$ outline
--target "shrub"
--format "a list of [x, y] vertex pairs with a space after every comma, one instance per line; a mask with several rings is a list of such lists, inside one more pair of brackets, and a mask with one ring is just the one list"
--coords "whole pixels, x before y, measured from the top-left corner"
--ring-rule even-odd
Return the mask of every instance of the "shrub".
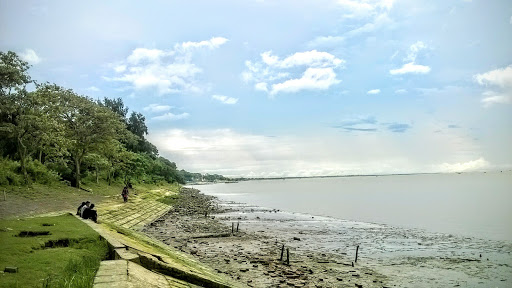
[[7, 159], [0, 157], [0, 185], [20, 185], [23, 181], [23, 180], [22, 176], [17, 173], [16, 171], [18, 171], [20, 166], [19, 162]]
[[43, 184], [49, 184], [57, 182], [60, 178], [57, 172], [54, 171], [49, 169], [38, 161], [36, 160], [29, 160], [26, 164], [27, 173], [35, 182]]

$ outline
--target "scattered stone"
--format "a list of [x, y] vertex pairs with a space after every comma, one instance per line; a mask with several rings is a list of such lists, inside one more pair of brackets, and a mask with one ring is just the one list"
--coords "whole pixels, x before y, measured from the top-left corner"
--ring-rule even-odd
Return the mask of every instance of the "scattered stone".
[[355, 283], [355, 286], [359, 288], [362, 288], [363, 286], [364, 285], [360, 284]]
[[341, 277], [337, 277], [336, 280], [340, 281], [344, 281], [343, 280]]
[[242, 272], [246, 272], [250, 270], [247, 268], [242, 268], [238, 271]]
[[293, 237], [293, 240], [300, 241], [302, 240], [298, 237]]

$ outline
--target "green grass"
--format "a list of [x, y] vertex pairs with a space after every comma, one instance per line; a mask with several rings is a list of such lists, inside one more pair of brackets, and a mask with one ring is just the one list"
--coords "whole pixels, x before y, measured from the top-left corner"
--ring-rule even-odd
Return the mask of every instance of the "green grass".
[[[0, 275], [0, 287], [92, 287], [93, 278], [99, 266], [100, 261], [106, 258], [108, 254], [107, 244], [99, 239], [99, 235], [84, 223], [71, 215], [64, 215], [53, 217], [28, 218], [16, 220], [0, 220], [0, 269], [3, 270], [6, 266], [13, 267], [18, 267], [18, 273], [4, 273]], [[19, 237], [20, 231], [49, 231], [50, 235], [31, 237]], [[59, 241], [65, 245], [57, 247], [46, 247], [52, 242]]]

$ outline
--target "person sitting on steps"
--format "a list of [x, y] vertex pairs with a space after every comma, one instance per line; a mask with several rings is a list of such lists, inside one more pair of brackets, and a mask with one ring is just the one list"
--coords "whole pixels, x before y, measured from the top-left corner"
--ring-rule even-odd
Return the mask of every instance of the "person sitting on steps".
[[95, 222], [97, 223], [97, 211], [93, 209], [96, 206], [93, 204], [91, 204], [89, 208], [88, 206], [84, 211], [82, 215], [82, 218], [86, 219], [90, 219]]
[[78, 207], [76, 215], [77, 215], [81, 216], [81, 213], [82, 207], [86, 205], [86, 202], [82, 202], [80, 206]]
[[86, 208], [88, 208], [90, 205], [90, 201], [86, 201], [85, 204], [86, 205], [83, 205], [80, 209], [80, 215], [79, 213], [80, 217], [84, 218], [83, 217], [83, 214]]

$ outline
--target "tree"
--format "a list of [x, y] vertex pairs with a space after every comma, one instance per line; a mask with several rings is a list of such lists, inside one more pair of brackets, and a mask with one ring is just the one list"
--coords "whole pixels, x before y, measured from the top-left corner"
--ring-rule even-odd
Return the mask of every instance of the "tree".
[[146, 139], [143, 137], [148, 134], [148, 130], [146, 125], [145, 122], [145, 116], [140, 113], [134, 112], [133, 111], [128, 120], [128, 127], [127, 125], [128, 130], [132, 132], [134, 134], [142, 139]]
[[33, 110], [34, 104], [32, 95], [26, 91], [26, 86], [32, 82], [27, 72], [30, 66], [13, 52], [10, 51], [6, 53], [0, 51], [0, 133], [3, 134], [5, 139], [9, 139], [14, 145], [20, 161], [20, 167], [25, 183], [29, 181], [26, 169], [26, 160], [28, 152], [28, 143], [32, 137], [32, 133], [35, 131]]
[[98, 101], [97, 103], [101, 106], [107, 107], [108, 108], [112, 111], [117, 114], [121, 117], [123, 121], [126, 121], [126, 117], [128, 112], [128, 107], [125, 107], [122, 99], [120, 98], [114, 99], [110, 99], [105, 97], [103, 101]]
[[81, 181], [81, 165], [84, 158], [89, 152], [110, 141], [119, 138], [120, 133], [124, 128], [124, 123], [122, 123], [117, 115], [107, 108], [99, 106], [90, 99], [76, 94], [71, 90], [58, 87], [55, 92], [58, 96], [60, 102], [60, 119], [65, 127], [65, 136], [71, 142], [68, 149], [74, 163], [75, 179], [75, 186], [80, 189]]
[[19, 58], [17, 54], [11, 51], [9, 51], [6, 53], [0, 51], [0, 94], [1, 98], [4, 98], [4, 96], [9, 96], [22, 90], [25, 90], [27, 84], [32, 83], [31, 79], [27, 72], [30, 67], [28, 63]]

